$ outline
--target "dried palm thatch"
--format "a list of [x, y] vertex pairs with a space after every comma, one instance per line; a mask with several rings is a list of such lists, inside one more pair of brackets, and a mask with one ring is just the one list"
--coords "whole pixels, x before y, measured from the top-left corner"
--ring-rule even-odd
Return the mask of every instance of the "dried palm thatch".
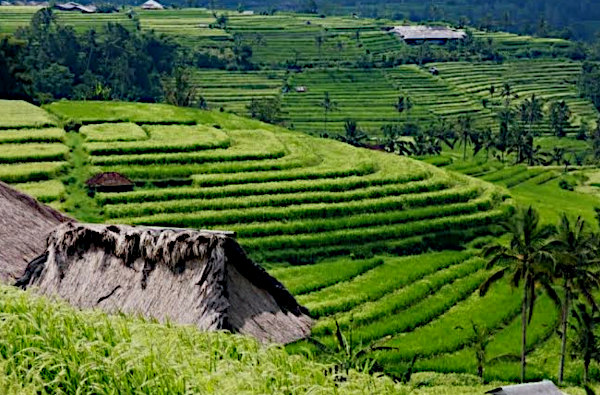
[[0, 282], [7, 282], [12, 281], [23, 273], [29, 261], [44, 252], [47, 236], [58, 224], [71, 220], [49, 207], [38, 202], [33, 198], [14, 189], [0, 181]]
[[221, 234], [186, 230], [78, 224], [69, 223], [60, 226], [49, 236], [46, 255], [31, 263], [17, 285], [24, 287], [35, 286], [41, 293], [60, 296], [75, 306], [86, 308], [100, 307], [110, 312], [118, 311], [186, 324], [192, 324], [204, 330], [225, 329], [251, 335], [264, 342], [288, 343], [309, 336], [311, 321], [306, 312], [280, 283], [251, 261], [234, 239]]

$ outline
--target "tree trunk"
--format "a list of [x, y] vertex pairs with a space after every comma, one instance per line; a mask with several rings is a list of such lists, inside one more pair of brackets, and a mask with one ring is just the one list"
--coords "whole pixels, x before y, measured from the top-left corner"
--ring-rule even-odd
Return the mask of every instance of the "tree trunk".
[[327, 110], [325, 110], [324, 125], [324, 132], [327, 133]]
[[527, 324], [527, 312], [528, 288], [526, 284], [524, 286], [524, 293], [522, 303], [522, 310], [521, 314], [522, 324], [522, 331], [521, 354], [521, 383], [525, 382], [526, 362], [526, 346]]
[[463, 154], [463, 161], [467, 160], [466, 159], [467, 142], [466, 138], [463, 142], [464, 143]]
[[567, 331], [567, 324], [569, 312], [570, 304], [570, 291], [565, 283], [565, 302], [563, 306], [562, 312], [561, 331], [562, 329], [561, 338], [561, 353], [559, 365], [559, 369], [558, 380], [559, 384], [562, 384], [564, 376], [564, 369], [566, 353]]
[[584, 385], [587, 385], [588, 381], [588, 376], [590, 361], [587, 357], [584, 361], [584, 365], [583, 380]]

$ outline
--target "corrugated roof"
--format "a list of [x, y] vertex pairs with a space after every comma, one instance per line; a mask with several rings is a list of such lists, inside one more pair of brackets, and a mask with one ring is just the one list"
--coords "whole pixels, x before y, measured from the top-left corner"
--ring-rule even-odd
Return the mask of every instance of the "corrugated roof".
[[510, 395], [565, 395], [554, 385], [553, 381], [545, 380], [541, 382], [520, 384], [500, 387], [486, 392], [487, 394]]
[[466, 37], [466, 33], [463, 31], [451, 29], [447, 27], [418, 25], [412, 25], [408, 26], [396, 26], [391, 31], [406, 40], [439, 40], [458, 39], [462, 39]]

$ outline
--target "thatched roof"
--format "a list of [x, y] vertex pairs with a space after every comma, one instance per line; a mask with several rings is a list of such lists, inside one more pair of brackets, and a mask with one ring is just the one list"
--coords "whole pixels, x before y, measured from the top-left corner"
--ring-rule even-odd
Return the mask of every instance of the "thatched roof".
[[29, 261], [44, 252], [48, 235], [58, 224], [70, 220], [55, 210], [38, 202], [34, 199], [12, 188], [0, 181], [0, 282], [10, 282], [22, 274]]
[[310, 332], [311, 321], [306, 312], [280, 283], [251, 261], [234, 239], [225, 235], [192, 230], [73, 224], [60, 225], [50, 236], [45, 256], [30, 264], [26, 273], [16, 284], [24, 287], [35, 286], [43, 294], [56, 294], [76, 306], [84, 308], [101, 308], [111, 312], [118, 311], [186, 324], [192, 324], [204, 330], [227, 329], [256, 337], [260, 340], [287, 343], [306, 337]]
[[86, 181], [86, 185], [93, 187], [123, 187], [125, 186], [130, 187], [134, 185], [134, 184], [130, 179], [123, 175], [119, 173], [115, 172], [104, 172], [96, 175]]
[[563, 393], [555, 386], [553, 382], [548, 380], [545, 380], [540, 382], [520, 384], [500, 387], [494, 389], [486, 392], [486, 394], [495, 394], [502, 395], [500, 394], [511, 395], [563, 395]]

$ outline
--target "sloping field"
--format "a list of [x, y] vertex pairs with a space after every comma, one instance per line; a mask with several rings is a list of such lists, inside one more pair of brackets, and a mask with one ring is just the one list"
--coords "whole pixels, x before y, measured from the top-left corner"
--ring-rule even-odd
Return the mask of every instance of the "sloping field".
[[[581, 63], [572, 61], [536, 60], [522, 60], [513, 62], [506, 62], [502, 64], [490, 63], [468, 63], [464, 62], [450, 63], [438, 63], [434, 65], [440, 72], [439, 78], [455, 88], [472, 97], [472, 100], [481, 102], [482, 99], [488, 99], [491, 110], [497, 110], [502, 106], [503, 100], [500, 96], [504, 84], [509, 82], [513, 93], [519, 97], [513, 102], [517, 104], [522, 100], [531, 98], [532, 93], [545, 102], [546, 109], [551, 101], [565, 100], [572, 111], [571, 123], [572, 127], [577, 127], [583, 122], [592, 123], [597, 120], [598, 114], [592, 103], [587, 100], [580, 98], [576, 85], [581, 69]], [[550, 127], [546, 118], [537, 128], [542, 132], [550, 132]], [[495, 87], [495, 94], [491, 96], [490, 89], [491, 85]]]
[[56, 127], [56, 119], [40, 108], [28, 103], [21, 101], [0, 100], [0, 180], [16, 184], [17, 188], [33, 195], [45, 202], [56, 200], [64, 189], [62, 183], [55, 178], [66, 168], [69, 148], [64, 144], [65, 131]]
[[[354, 346], [386, 342], [399, 348], [376, 356], [387, 373], [400, 375], [414, 356], [418, 355], [417, 369], [474, 373], [473, 335], [469, 330], [471, 319], [493, 331], [493, 350], [513, 349], [514, 332], [518, 330], [519, 292], [512, 292], [506, 282], [494, 286], [486, 297], [480, 298], [475, 290], [489, 274], [474, 242], [468, 249], [456, 248], [464, 241], [490, 234], [490, 226], [509, 213], [501, 190], [488, 183], [453, 173], [411, 159], [352, 147], [338, 142], [313, 137], [228, 114], [137, 103], [99, 102], [60, 102], [45, 107], [58, 117], [86, 123], [79, 132], [88, 156], [86, 162], [98, 170], [119, 171], [137, 182], [134, 192], [95, 194], [95, 198], [106, 222], [235, 230], [242, 245], [288, 287], [317, 320], [313, 334], [319, 341], [332, 346], [336, 320], [346, 333], [351, 333]], [[531, 350], [545, 343], [558, 318], [554, 306], [546, 302], [538, 304], [531, 329]], [[519, 368], [510, 362], [490, 366], [487, 377], [514, 381]], [[544, 361], [531, 367], [530, 378], [549, 377]]]
[[223, 108], [224, 110], [234, 112], [242, 115], [247, 113], [247, 107], [253, 99], [279, 98], [284, 83], [285, 75], [283, 71], [266, 71], [238, 72], [215, 70], [199, 70], [194, 75], [193, 81], [198, 90], [198, 95], [200, 95], [207, 101], [208, 105], [211, 109], [218, 109]]
[[[480, 229], [504, 214], [496, 202], [499, 196], [493, 187], [450, 175], [433, 167], [412, 160], [354, 148], [338, 142], [318, 139], [230, 115], [186, 110], [168, 115], [167, 106], [158, 107], [139, 104], [60, 102], [46, 108], [64, 118], [95, 122], [82, 128], [81, 133], [89, 137], [90, 128], [96, 131], [95, 141], [84, 142], [91, 164], [104, 171], [118, 171], [137, 181], [140, 186], [134, 192], [101, 194], [97, 195], [108, 221], [166, 226], [229, 229], [237, 231], [242, 244], [260, 260], [268, 262], [310, 262], [328, 256], [345, 255], [359, 248], [363, 251], [418, 251], [439, 233], [456, 227]], [[118, 117], [125, 121], [135, 121], [148, 137], [131, 141], [98, 141], [97, 131], [111, 127], [102, 125], [100, 105], [111, 123]], [[163, 123], [176, 123], [196, 114], [198, 125], [152, 125], [144, 122], [155, 119], [156, 112], [164, 112]], [[84, 115], [86, 106], [93, 117]]]
[[[283, 103], [284, 117], [289, 122], [289, 126], [302, 131], [323, 131], [343, 133], [345, 121], [349, 119], [355, 120], [361, 128], [368, 130], [372, 134], [377, 134], [384, 124], [404, 122], [408, 119], [417, 120], [425, 118], [431, 114], [424, 108], [418, 105], [416, 97], [412, 99], [415, 105], [409, 114], [399, 114], [394, 107], [401, 93], [394, 83], [386, 78], [386, 71], [377, 69], [371, 70], [306, 70], [301, 73], [295, 74], [291, 80], [293, 86], [304, 86], [308, 91], [300, 93], [293, 91], [284, 95]], [[330, 99], [336, 103], [336, 109], [326, 114], [321, 104], [324, 98], [325, 92], [329, 93]]]

